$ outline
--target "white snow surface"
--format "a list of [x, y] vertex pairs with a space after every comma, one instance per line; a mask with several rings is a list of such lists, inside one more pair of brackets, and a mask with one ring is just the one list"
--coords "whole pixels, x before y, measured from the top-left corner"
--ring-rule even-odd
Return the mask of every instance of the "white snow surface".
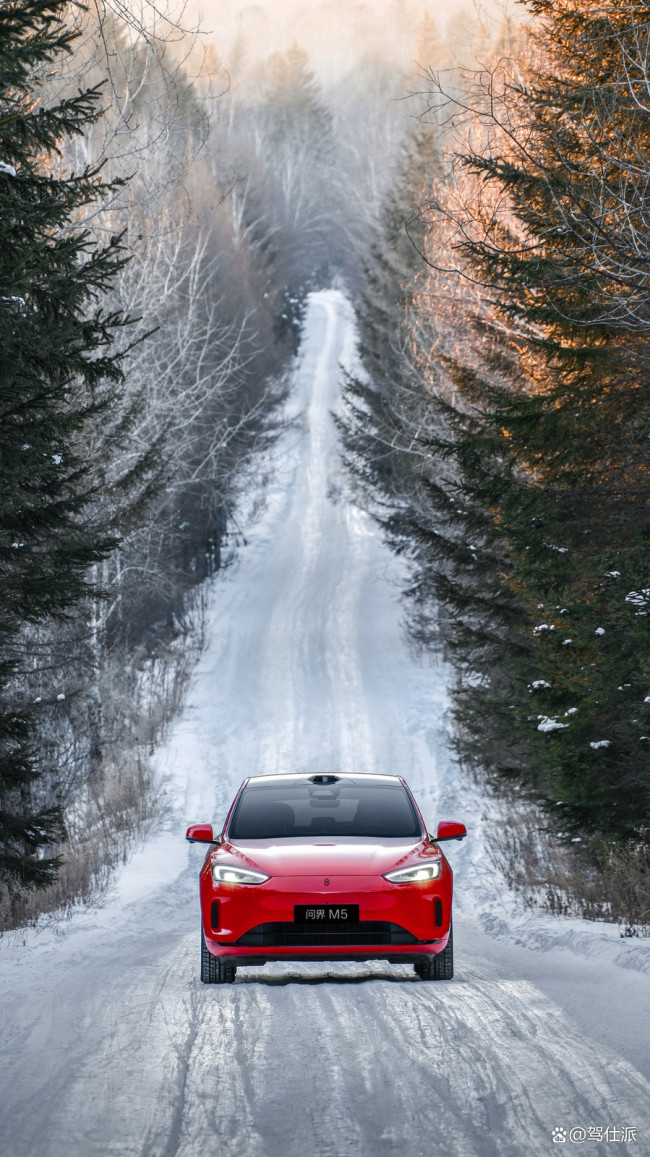
[[[521, 913], [485, 854], [483, 833], [500, 820], [498, 807], [458, 773], [445, 738], [446, 672], [439, 660], [418, 661], [405, 642], [400, 601], [404, 564], [390, 555], [371, 519], [348, 500], [331, 411], [340, 406], [340, 365], [355, 365], [354, 315], [344, 296], [333, 290], [311, 295], [289, 409], [292, 424], [272, 453], [265, 508], [253, 521], [237, 562], [213, 582], [208, 639], [184, 708], [158, 758], [169, 796], [169, 816], [159, 832], [125, 865], [105, 906], [80, 912], [64, 924], [5, 938], [0, 948], [0, 1151], [3, 1157], [284, 1157], [377, 1157], [395, 1154], [482, 1157], [546, 1153], [554, 1128], [633, 1127], [638, 1139], [624, 1145], [634, 1153], [650, 1153], [650, 944], [621, 938], [615, 927]], [[299, 963], [239, 969], [235, 985], [202, 986], [199, 981], [198, 873], [204, 851], [183, 841], [188, 822], [221, 822], [234, 792], [246, 775], [292, 770], [402, 773], [411, 784], [429, 823], [451, 818], [467, 822], [469, 837], [447, 851], [455, 870], [456, 979], [449, 983], [422, 983], [408, 965]]]

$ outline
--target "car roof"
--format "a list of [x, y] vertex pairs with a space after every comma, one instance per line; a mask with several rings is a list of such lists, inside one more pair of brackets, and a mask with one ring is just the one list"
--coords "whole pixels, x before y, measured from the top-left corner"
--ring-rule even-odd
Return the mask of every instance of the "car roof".
[[263, 786], [271, 784], [297, 784], [313, 782], [316, 776], [335, 776], [338, 782], [379, 784], [388, 782], [403, 784], [402, 776], [379, 773], [365, 773], [309, 772], [299, 773], [289, 773], [267, 774], [249, 777], [245, 782], [251, 785], [258, 785]]

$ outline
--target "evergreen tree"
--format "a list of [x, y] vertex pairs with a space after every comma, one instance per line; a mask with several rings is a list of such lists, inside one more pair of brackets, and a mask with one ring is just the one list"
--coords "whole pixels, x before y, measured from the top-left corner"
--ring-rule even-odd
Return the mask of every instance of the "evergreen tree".
[[425, 8], [416, 27], [415, 52], [415, 62], [422, 69], [435, 71], [441, 67], [448, 58], [449, 51], [428, 8]]
[[[421, 209], [422, 200], [442, 171], [438, 125], [424, 117], [415, 121], [404, 140], [394, 189], [384, 205], [379, 238], [373, 249], [365, 271], [365, 288], [359, 311], [362, 359], [369, 378], [349, 380], [346, 387], [348, 418], [341, 423], [342, 434], [349, 453], [349, 466], [362, 477], [370, 490], [400, 501], [400, 483], [388, 481], [396, 471], [404, 484], [404, 471], [400, 469], [394, 452], [398, 444], [399, 416], [393, 413], [393, 404], [408, 381], [408, 368], [405, 363], [400, 322], [411, 298], [416, 274], [424, 267], [423, 254], [427, 224]], [[368, 424], [368, 413], [375, 413], [376, 419], [374, 426]]]
[[307, 53], [294, 41], [287, 51], [275, 53], [268, 63], [265, 88], [265, 110], [269, 139], [273, 146], [280, 149], [305, 150], [311, 164], [330, 164], [332, 159], [333, 148], [331, 114], [322, 101], [317, 80], [309, 66]]
[[644, 299], [645, 280], [634, 247], [648, 245], [643, 161], [650, 138], [650, 118], [641, 96], [648, 80], [629, 66], [634, 58], [642, 69], [650, 38], [646, 7], [613, 0], [594, 11], [573, 0], [544, 0], [531, 6], [542, 25], [536, 36], [546, 58], [507, 97], [501, 121], [525, 123], [525, 129], [488, 152], [466, 155], [464, 166], [509, 207], [508, 216], [470, 212], [477, 231], [460, 245], [481, 283], [498, 288], [498, 315], [506, 338], [499, 376], [483, 394], [484, 416], [477, 436], [463, 439], [465, 455], [482, 448], [483, 465], [469, 486], [469, 496], [489, 511], [513, 558], [507, 581], [525, 609], [511, 645], [501, 653], [500, 670], [506, 674], [504, 697], [487, 694], [479, 715], [499, 716], [504, 747], [508, 730], [524, 746], [528, 779], [551, 801], [562, 800], [564, 826], [627, 837], [650, 815], [650, 780], [648, 755], [650, 659], [646, 616], [648, 535], [650, 530], [647, 441], [650, 401], [647, 382], [648, 328]]
[[[446, 611], [445, 633], [458, 670], [456, 701], [460, 748], [477, 765], [515, 776], [552, 807], [562, 804], [561, 830], [628, 839], [650, 816], [650, 683], [648, 537], [650, 526], [647, 437], [650, 421], [648, 378], [647, 254], [650, 241], [646, 188], [650, 124], [646, 98], [650, 33], [646, 5], [610, 0], [596, 10], [573, 0], [540, 0], [529, 5], [538, 20], [532, 60], [519, 82], [483, 74], [486, 100], [473, 111], [487, 128], [488, 146], [462, 156], [461, 205], [435, 189], [426, 253], [435, 270], [414, 289], [401, 319], [401, 375], [366, 395], [357, 413], [358, 446], [366, 461], [390, 445], [391, 483], [401, 502], [387, 524], [396, 546], [415, 558], [412, 592], [419, 610], [434, 598]], [[464, 264], [465, 292], [449, 271]]]
[[318, 82], [308, 63], [307, 53], [295, 42], [284, 52], [275, 53], [266, 64], [263, 80], [263, 99], [259, 108], [252, 111], [255, 123], [252, 132], [258, 141], [258, 159], [263, 164], [251, 200], [251, 208], [258, 221], [265, 221], [268, 235], [262, 242], [275, 287], [282, 290], [281, 314], [278, 320], [278, 338], [296, 341], [306, 287], [329, 280], [337, 249], [342, 248], [336, 229], [342, 225], [343, 207], [335, 176], [335, 154], [331, 112], [322, 99]]
[[72, 606], [90, 594], [87, 569], [113, 549], [116, 540], [84, 517], [95, 496], [93, 464], [84, 459], [84, 432], [109, 409], [120, 374], [119, 360], [110, 352], [113, 334], [124, 318], [102, 310], [101, 298], [125, 260], [118, 237], [99, 247], [78, 221], [84, 210], [112, 188], [92, 166], [77, 174], [62, 175], [58, 161], [62, 142], [79, 135], [100, 116], [100, 85], [49, 105], [39, 99], [57, 58], [73, 51], [76, 34], [65, 25], [66, 4], [61, 0], [10, 0], [0, 8], [0, 494], [0, 641], [2, 648], [0, 722], [0, 876], [7, 885], [42, 886], [52, 881], [58, 862], [46, 852], [61, 826], [57, 808], [45, 806], [39, 789], [40, 763], [31, 745], [30, 709], [11, 682], [18, 668], [17, 640], [22, 625], [65, 616]]

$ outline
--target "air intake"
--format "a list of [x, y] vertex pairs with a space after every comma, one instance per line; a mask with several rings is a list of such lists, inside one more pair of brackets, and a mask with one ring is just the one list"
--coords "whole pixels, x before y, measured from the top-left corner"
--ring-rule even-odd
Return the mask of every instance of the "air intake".
[[417, 944], [418, 940], [414, 935], [399, 925], [387, 922], [363, 921], [347, 925], [329, 924], [317, 926], [313, 923], [305, 924], [297, 922], [272, 922], [258, 925], [245, 933], [234, 943], [238, 946], [261, 947], [313, 947], [333, 945], [354, 947]]
[[335, 775], [321, 774], [323, 775], [315, 775], [309, 778], [312, 783], [322, 785], [328, 785], [339, 781], [339, 777]]

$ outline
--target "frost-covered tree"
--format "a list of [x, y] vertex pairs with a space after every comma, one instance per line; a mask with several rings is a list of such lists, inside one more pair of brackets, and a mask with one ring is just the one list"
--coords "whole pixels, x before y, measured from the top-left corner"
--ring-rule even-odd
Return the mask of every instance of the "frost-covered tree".
[[[301, 296], [301, 290], [315, 278], [322, 280], [330, 275], [341, 247], [338, 219], [343, 211], [335, 176], [335, 145], [332, 128], [332, 115], [322, 96], [316, 76], [310, 68], [307, 54], [295, 43], [285, 51], [273, 54], [265, 64], [260, 77], [260, 99], [242, 101], [238, 109], [241, 138], [233, 159], [241, 186], [247, 185], [248, 218], [260, 222], [256, 231], [262, 240], [274, 284], [285, 289], [284, 322], [292, 323], [291, 299]], [[247, 126], [249, 145], [242, 133]]]
[[32, 709], [10, 685], [18, 660], [14, 645], [22, 625], [67, 615], [71, 607], [88, 595], [87, 568], [108, 555], [116, 540], [86, 517], [94, 491], [93, 471], [84, 454], [84, 431], [111, 406], [113, 391], [121, 376], [119, 360], [111, 353], [113, 335], [124, 319], [104, 310], [103, 297], [125, 260], [118, 237], [98, 243], [74, 223], [82, 211], [112, 190], [93, 166], [63, 176], [56, 166], [63, 142], [80, 134], [100, 116], [100, 87], [86, 89], [50, 105], [40, 99], [57, 58], [72, 53], [76, 35], [63, 24], [66, 6], [61, 0], [10, 0], [0, 8], [0, 561], [2, 576], [0, 603], [0, 642], [3, 654], [0, 734], [0, 874], [5, 882], [31, 886], [47, 885], [56, 869], [56, 860], [45, 853], [59, 825], [59, 811], [39, 798], [39, 759], [30, 744]]
[[417, 24], [414, 56], [416, 64], [422, 69], [437, 70], [448, 60], [449, 50], [446, 43], [440, 33], [437, 25], [428, 8], [425, 8]]

